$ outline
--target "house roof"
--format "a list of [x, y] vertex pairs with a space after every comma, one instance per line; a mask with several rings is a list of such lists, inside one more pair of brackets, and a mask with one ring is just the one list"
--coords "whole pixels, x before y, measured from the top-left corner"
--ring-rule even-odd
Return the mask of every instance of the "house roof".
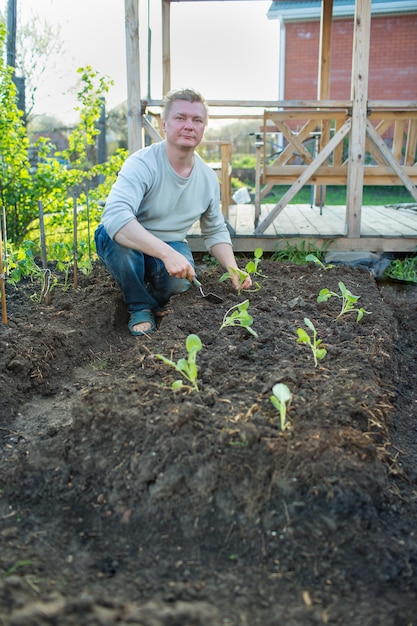
[[[279, 19], [285, 21], [301, 21], [319, 19], [321, 14], [321, 10], [322, 0], [274, 0], [267, 14], [268, 19]], [[416, 0], [372, 0], [372, 15], [381, 15], [385, 14], [396, 15], [407, 13], [417, 13], [417, 4]], [[333, 0], [333, 17], [350, 17], [354, 15], [355, 5], [355, 0]]]

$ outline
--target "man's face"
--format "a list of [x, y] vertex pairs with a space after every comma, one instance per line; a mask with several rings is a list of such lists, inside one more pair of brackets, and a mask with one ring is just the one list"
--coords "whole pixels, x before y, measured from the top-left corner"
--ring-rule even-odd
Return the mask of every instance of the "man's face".
[[204, 105], [198, 101], [193, 103], [183, 100], [175, 100], [172, 105], [166, 120], [163, 122], [163, 127], [166, 137], [167, 143], [182, 148], [194, 149], [202, 140], [206, 124], [206, 113]]

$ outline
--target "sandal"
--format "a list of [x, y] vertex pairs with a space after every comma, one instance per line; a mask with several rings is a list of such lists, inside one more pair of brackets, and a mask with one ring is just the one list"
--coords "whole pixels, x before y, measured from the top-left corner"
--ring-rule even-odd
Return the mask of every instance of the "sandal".
[[[135, 336], [147, 335], [152, 332], [154, 332], [156, 329], [155, 319], [153, 313], [148, 309], [143, 309], [145, 310], [134, 311], [130, 316], [128, 324], [128, 328], [131, 334]], [[134, 330], [134, 326], [141, 323], [148, 323], [152, 326], [147, 330], [142, 331]]]
[[167, 315], [172, 312], [172, 308], [168, 305], [167, 305], [156, 308], [153, 311], [155, 318], [161, 318]]

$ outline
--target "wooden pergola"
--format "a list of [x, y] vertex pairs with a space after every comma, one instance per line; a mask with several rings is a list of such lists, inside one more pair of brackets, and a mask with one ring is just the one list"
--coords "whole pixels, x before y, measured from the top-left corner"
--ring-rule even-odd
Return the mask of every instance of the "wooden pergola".
[[[347, 188], [346, 203], [346, 237], [352, 240], [359, 238], [364, 184], [404, 185], [417, 203], [417, 167], [415, 162], [417, 138], [417, 102], [384, 101], [369, 103], [368, 98], [368, 83], [371, 23], [371, 0], [355, 0], [353, 49], [352, 54], [351, 95], [349, 101], [330, 101], [331, 44], [333, 17], [333, 0], [322, 0], [321, 11], [317, 101], [276, 101], [272, 102], [244, 101], [208, 101], [209, 106], [234, 107], [260, 107], [265, 109], [263, 125], [265, 146], [267, 133], [271, 124], [283, 134], [287, 142], [286, 154], [288, 158], [296, 154], [306, 159], [297, 168], [284, 154], [271, 166], [260, 159], [257, 177], [266, 191], [276, 184], [291, 184], [290, 189], [263, 219], [259, 221], [261, 192], [258, 187], [255, 202], [256, 214], [254, 236], [260, 237], [305, 183], [321, 185], [332, 184], [345, 184]], [[126, 49], [128, 84], [128, 130], [129, 152], [141, 148], [143, 132], [154, 133], [144, 114], [148, 106], [161, 106], [161, 101], [142, 102], [140, 90], [139, 47], [139, 0], [125, 0], [126, 30]], [[161, 0], [162, 12], [162, 36], [163, 94], [171, 89], [170, 20], [171, 0]], [[301, 133], [292, 132], [291, 123], [297, 117], [303, 120], [305, 135], [315, 128], [319, 128], [319, 145], [313, 156], [303, 148]], [[381, 135], [392, 123], [396, 124], [392, 146], [388, 147]], [[343, 139], [349, 137], [348, 158], [342, 164], [341, 153]], [[365, 163], [365, 152], [372, 154], [376, 164], [371, 174]], [[403, 134], [408, 133], [405, 154], [402, 162]], [[174, 0], [179, 1], [211, 1], [207, 0]]]

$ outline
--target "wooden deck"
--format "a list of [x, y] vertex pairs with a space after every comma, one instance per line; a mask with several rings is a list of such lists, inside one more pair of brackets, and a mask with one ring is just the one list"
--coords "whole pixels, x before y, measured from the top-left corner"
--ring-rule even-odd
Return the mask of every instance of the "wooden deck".
[[[329, 250], [344, 251], [394, 252], [409, 253], [417, 251], [417, 206], [407, 205], [397, 208], [386, 206], [362, 206], [360, 237], [348, 239], [345, 234], [346, 222], [346, 206], [324, 206], [323, 208], [294, 204], [286, 206], [261, 236], [254, 236], [254, 226], [255, 206], [250, 204], [229, 206], [229, 224], [233, 230], [232, 237], [235, 252], [251, 252], [259, 246], [266, 252], [271, 252], [278, 248], [285, 248], [287, 241], [294, 245], [301, 246], [303, 241], [313, 243], [319, 249], [327, 242]], [[196, 252], [206, 251], [201, 236], [198, 222], [190, 232], [187, 239], [192, 250]], [[261, 209], [260, 222], [265, 218], [272, 209], [273, 205], [262, 204]]]

